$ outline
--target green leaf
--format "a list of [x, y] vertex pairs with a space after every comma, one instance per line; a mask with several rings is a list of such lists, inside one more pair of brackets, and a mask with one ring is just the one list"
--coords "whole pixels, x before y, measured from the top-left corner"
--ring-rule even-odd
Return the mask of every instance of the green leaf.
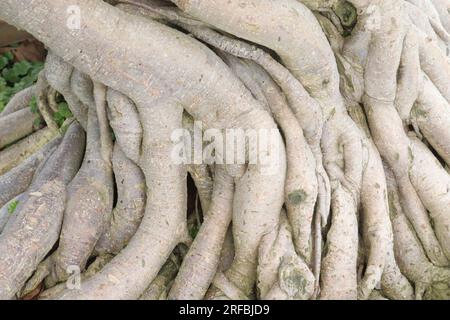
[[[4, 68], [0, 68], [0, 103], [1, 109], [8, 103], [12, 96], [24, 89], [29, 87], [37, 81], [38, 76], [44, 65], [42, 62], [36, 62], [22, 61], [11, 65], [10, 61], [11, 61], [15, 58], [10, 51], [1, 55], [0, 53], [0, 66], [4, 64]], [[35, 101], [30, 103], [30, 107], [37, 113], [38, 108]]]
[[23, 61], [15, 63], [13, 66], [13, 69], [18, 76], [23, 76], [27, 74], [32, 67], [31, 63], [25, 60], [23, 60]]
[[6, 81], [4, 81], [4, 79], [0, 77], [0, 102], [2, 106], [1, 109], [2, 111], [4, 107], [5, 107], [10, 99], [11, 98], [12, 92], [11, 88], [6, 85]]
[[7, 58], [3, 56], [0, 56], [0, 69], [2, 69], [7, 66], [9, 62]]
[[12, 61], [14, 58], [14, 54], [13, 56], [12, 52], [7, 52], [2, 55], [5, 57], [10, 61]]
[[53, 114], [53, 118], [56, 123], [61, 127], [65, 120], [72, 117], [72, 114], [66, 102], [60, 102], [58, 105], [58, 111]]
[[31, 62], [31, 64], [33, 68], [33, 69], [40, 70], [38, 71], [42, 70], [43, 66], [44, 68], [44, 63], [40, 61], [33, 61], [35, 62]]
[[2, 74], [6, 81], [11, 83], [15, 83], [20, 81], [20, 77], [19, 76], [13, 68], [9, 69], [3, 69], [3, 70]]

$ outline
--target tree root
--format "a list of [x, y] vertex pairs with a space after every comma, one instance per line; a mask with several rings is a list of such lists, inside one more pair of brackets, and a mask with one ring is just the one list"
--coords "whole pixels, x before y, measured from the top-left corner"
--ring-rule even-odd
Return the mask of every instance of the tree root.
[[106, 252], [116, 254], [127, 244], [138, 228], [144, 214], [146, 201], [145, 192], [145, 180], [141, 169], [134, 164], [131, 160], [126, 157], [124, 153], [116, 143], [113, 152], [112, 162], [118, 193], [117, 203], [112, 213], [111, 221], [97, 243], [95, 249], [95, 251], [101, 254]]
[[60, 134], [49, 128], [43, 128], [28, 136], [24, 138], [18, 142], [0, 151], [0, 175], [2, 175], [21, 164], [22, 162], [55, 138]]
[[29, 187], [36, 172], [39, 167], [53, 152], [60, 142], [60, 138], [57, 138], [47, 144], [40, 150], [20, 164], [0, 177], [0, 207], [2, 207], [14, 197], [24, 192]]
[[23, 90], [22, 90], [12, 97], [8, 103], [4, 108], [0, 114], [0, 117], [4, 117], [11, 114], [28, 107], [35, 93], [35, 86], [33, 85]]
[[[37, 297], [41, 299], [361, 299], [448, 299], [450, 295], [450, 244], [449, 231], [450, 101], [449, 18], [446, 0], [353, 0], [345, 1], [299, 0], [257, 1], [131, 0], [109, 1], [67, 0], [1, 0], [0, 19], [34, 35], [50, 49], [36, 85], [13, 96], [0, 117], [0, 299]], [[78, 7], [82, 14], [81, 27], [67, 31], [67, 21], [61, 18], [70, 4]], [[73, 115], [59, 129], [60, 96], [65, 99]], [[27, 107], [34, 93], [44, 123], [36, 125], [37, 114]]]

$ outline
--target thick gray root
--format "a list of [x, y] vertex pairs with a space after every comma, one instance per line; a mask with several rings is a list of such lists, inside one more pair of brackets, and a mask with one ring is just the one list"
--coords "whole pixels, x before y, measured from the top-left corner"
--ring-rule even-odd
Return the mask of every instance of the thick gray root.
[[269, 300], [307, 300], [311, 298], [314, 292], [315, 286], [315, 280], [314, 276], [304, 261], [296, 252], [292, 235], [293, 231], [287, 219], [286, 212], [282, 209], [279, 225], [266, 235], [264, 236], [259, 249], [258, 266], [257, 272], [258, 276], [257, 286], [260, 299]]
[[0, 118], [0, 149], [20, 139], [25, 137], [35, 131], [39, 126], [36, 122], [41, 117], [37, 114], [32, 112], [30, 108], [25, 108]]
[[35, 92], [36, 101], [38, 108], [40, 114], [41, 114], [44, 121], [48, 128], [57, 132], [59, 128], [52, 116], [52, 111], [49, 106], [47, 98], [48, 98], [48, 92], [49, 86], [46, 78], [45, 77], [45, 72], [41, 71], [38, 78], [35, 88], [36, 94]]
[[154, 105], [144, 105], [140, 111], [149, 114], [142, 119], [144, 134], [144, 147], [140, 163], [143, 170], [148, 188], [147, 193], [147, 203], [145, 215], [137, 231], [128, 244], [117, 256], [95, 275], [82, 283], [80, 290], [66, 290], [57, 296], [62, 299], [137, 299], [144, 291], [155, 277], [176, 245], [187, 236], [186, 215], [186, 171], [183, 165], [174, 165], [170, 158], [170, 152], [173, 147], [170, 137], [171, 131], [181, 127], [182, 109], [172, 104]]
[[4, 205], [4, 206], [0, 208], [0, 233], [2, 232], [5, 226], [8, 222], [11, 219], [15, 219], [14, 213], [16, 212], [17, 206], [24, 199], [25, 193], [21, 193], [13, 198]]
[[392, 219], [394, 230], [394, 235], [396, 250], [396, 257], [399, 262], [399, 266], [402, 271], [415, 285], [415, 299], [421, 299], [426, 292], [432, 291], [436, 291], [448, 299], [449, 293], [448, 283], [450, 280], [450, 269], [433, 266], [428, 260], [406, 217], [402, 213], [398, 213]]
[[227, 174], [223, 167], [216, 167], [214, 178], [214, 186], [211, 204], [201, 227], [184, 260], [168, 296], [169, 299], [192, 299], [197, 300], [203, 298], [215, 275], [219, 262], [221, 250], [228, 227], [231, 221], [234, 186], [233, 178]]
[[51, 155], [61, 140], [56, 138], [22, 163], [0, 177], [0, 207], [3, 207], [7, 202], [27, 189], [31, 183], [34, 175], [39, 166], [45, 161], [49, 155]]
[[88, 118], [88, 106], [83, 104], [79, 99], [72, 91], [70, 81], [73, 70], [73, 67], [51, 51], [49, 51], [45, 65], [45, 77], [52, 88], [56, 89], [59, 93], [63, 95], [72, 113], [86, 131]]
[[[67, 191], [67, 202], [58, 249], [53, 256], [54, 267], [49, 277], [46, 281], [48, 286], [68, 278], [68, 267], [76, 266], [83, 270], [98, 240], [109, 223], [111, 215], [113, 202], [113, 182], [110, 155], [112, 151], [102, 140], [103, 133], [101, 128], [108, 125], [104, 121], [100, 121], [99, 110], [105, 109], [106, 89], [101, 89], [100, 97], [91, 98], [89, 109], [86, 153], [81, 167], [75, 178], [71, 182]], [[104, 149], [110, 156], [103, 154]], [[105, 137], [108, 142], [109, 143], [110, 138]]]
[[15, 112], [28, 107], [35, 93], [35, 87], [34, 85], [22, 90], [12, 97], [8, 103], [0, 114], [0, 117], [4, 117]]
[[180, 262], [178, 257], [174, 254], [172, 254], [167, 261], [163, 266], [160, 271], [156, 277], [145, 291], [138, 300], [166, 300], [172, 282], [176, 276], [180, 266], [179, 267]]
[[[193, 163], [187, 165], [187, 169], [189, 173], [195, 184], [199, 197], [203, 214], [207, 214], [211, 201], [213, 190], [213, 180], [211, 174], [209, 165], [204, 163], [197, 164]], [[195, 123], [193, 118], [185, 112], [183, 114], [183, 129], [187, 130], [190, 135], [190, 139], [186, 136], [184, 150], [191, 153], [189, 155], [191, 159], [194, 159], [196, 152], [195, 148], [199, 147], [195, 145], [195, 141], [196, 140], [192, 141], [192, 137], [201, 132], [200, 128], [195, 127]]]
[[[356, 274], [357, 252], [358, 236], [356, 214], [356, 205], [355, 201], [343, 186], [339, 185], [333, 189], [332, 202], [331, 227], [327, 234], [327, 239], [324, 250], [324, 257], [322, 262], [320, 299], [357, 299], [357, 281]], [[345, 234], [341, 230], [346, 230]]]
[[26, 193], [23, 202], [19, 203], [15, 219], [9, 221], [0, 237], [0, 251], [3, 258], [0, 264], [0, 299], [10, 299], [15, 295], [45, 256], [57, 241], [66, 199], [66, 181], [73, 177], [78, 168], [84, 146], [84, 136], [80, 127], [75, 124], [69, 129], [65, 138], [58, 149], [47, 162], [45, 166]]
[[447, 126], [450, 122], [450, 104], [440, 93], [436, 87], [428, 78], [424, 77], [424, 82], [423, 89], [420, 93], [412, 112], [412, 117], [419, 128], [420, 132], [448, 165], [450, 164], [450, 131]]
[[110, 223], [96, 245], [95, 251], [101, 254], [106, 252], [116, 254], [127, 244], [138, 228], [144, 214], [146, 201], [146, 188], [144, 175], [141, 170], [133, 161], [126, 157], [120, 146], [116, 143], [114, 147], [112, 162], [118, 196], [117, 203], [113, 211]]
[[58, 238], [60, 225], [62, 220], [62, 214], [64, 209], [65, 193], [65, 188], [61, 181], [50, 181], [39, 187], [34, 189], [33, 196], [29, 194], [19, 209], [18, 217], [14, 221], [14, 225], [8, 226], [0, 236], [0, 250], [3, 258], [0, 264], [0, 299], [11, 299], [21, 287], [32, 273], [39, 263], [49, 251]]
[[142, 127], [138, 112], [133, 102], [124, 95], [112, 89], [107, 89], [107, 96], [109, 116], [109, 122], [115, 134], [118, 143], [127, 157], [138, 164], [141, 153], [142, 135]]
[[450, 204], [450, 193], [448, 192], [450, 184], [450, 176], [431, 152], [418, 138], [412, 138], [411, 158], [413, 158], [411, 167], [409, 172], [411, 181], [420, 194], [423, 203], [427, 209], [432, 222], [434, 231], [446, 256], [450, 261], [450, 214], [449, 210]]
[[55, 138], [60, 134], [49, 128], [43, 128], [26, 137], [12, 145], [0, 151], [0, 175], [2, 175], [22, 163], [22, 162]]

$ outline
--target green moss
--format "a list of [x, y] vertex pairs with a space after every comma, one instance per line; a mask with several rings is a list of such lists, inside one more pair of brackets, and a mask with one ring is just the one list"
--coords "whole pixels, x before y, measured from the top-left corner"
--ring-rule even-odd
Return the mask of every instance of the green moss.
[[196, 225], [194, 225], [189, 231], [189, 233], [192, 239], [195, 239], [199, 231], [199, 227]]
[[283, 279], [287, 284], [290, 287], [294, 288], [298, 288], [298, 291], [304, 293], [306, 288], [307, 282], [305, 278], [300, 274], [297, 272], [293, 271], [286, 274]]
[[408, 147], [409, 159], [411, 163], [414, 159], [414, 155], [412, 150], [411, 147]]
[[388, 199], [389, 210], [389, 214], [391, 218], [395, 218], [398, 214], [396, 207], [394, 204], [394, 198], [395, 196], [393, 192], [389, 192]]
[[414, 113], [416, 117], [416, 118], [421, 117], [426, 118], [428, 116], [428, 112], [424, 110], [419, 108], [416, 106], [414, 109]]
[[356, 24], [357, 20], [357, 13], [356, 9], [350, 2], [346, 1], [340, 1], [337, 5], [334, 10], [336, 14], [339, 18], [341, 22], [341, 24], [345, 27], [352, 27]]
[[19, 202], [18, 200], [15, 200], [13, 201], [9, 204], [7, 209], [9, 214], [13, 214], [15, 211], [17, 207]]
[[424, 299], [427, 300], [449, 300], [450, 298], [450, 288], [448, 283], [446, 282], [436, 282], [431, 285], [427, 289], [424, 295]]
[[302, 271], [296, 264], [291, 262], [288, 262], [281, 267], [280, 279], [281, 281], [280, 285], [282, 289], [290, 296], [295, 299], [302, 299], [306, 297], [308, 293], [308, 281], [305, 277]]
[[330, 117], [333, 117], [336, 113], [336, 108], [333, 108], [330, 113]]
[[334, 10], [335, 14], [339, 17], [341, 24], [343, 28], [342, 36], [346, 37], [351, 35], [351, 33], [353, 29], [357, 22], [357, 13], [356, 9], [350, 2], [346, 1], [341, 1], [335, 6]]
[[288, 199], [291, 204], [296, 205], [300, 204], [301, 203], [306, 200], [307, 196], [306, 192], [304, 190], [300, 189], [292, 192], [288, 195]]

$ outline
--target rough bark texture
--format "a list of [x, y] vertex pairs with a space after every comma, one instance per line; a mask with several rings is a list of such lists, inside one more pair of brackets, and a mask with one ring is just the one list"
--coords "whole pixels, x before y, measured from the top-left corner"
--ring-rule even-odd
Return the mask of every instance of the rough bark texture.
[[[0, 18], [38, 38], [49, 49], [44, 68], [35, 86], [15, 94], [0, 116], [0, 299], [20, 298], [43, 288], [42, 299], [406, 299], [447, 299], [450, 295], [450, 61], [448, 54], [450, 19], [449, 0], [208, 0], [46, 0], [4, 0], [0, 2]], [[73, 116], [60, 127], [55, 119], [59, 96], [63, 96]], [[79, 288], [70, 287], [74, 269], [81, 271]], [[26, 108], [34, 94], [40, 115]], [[35, 127], [35, 120], [42, 115], [43, 125]]]

